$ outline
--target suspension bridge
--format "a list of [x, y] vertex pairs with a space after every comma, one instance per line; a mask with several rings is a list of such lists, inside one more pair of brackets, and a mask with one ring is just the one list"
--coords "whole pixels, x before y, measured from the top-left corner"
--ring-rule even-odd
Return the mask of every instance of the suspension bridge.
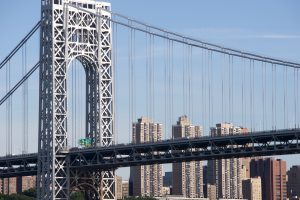
[[[41, 19], [0, 64], [1, 85], [5, 85], [5, 92], [1, 91], [0, 108], [5, 120], [5, 141], [6, 152], [0, 158], [0, 178], [20, 176], [37, 175], [37, 199], [68, 199], [72, 189], [77, 188], [89, 191], [91, 199], [115, 199], [115, 169], [122, 167], [161, 163], [243, 157], [291, 154], [296, 154], [300, 152], [299, 141], [300, 134], [299, 119], [299, 72], [300, 64], [216, 45], [160, 28], [111, 11], [110, 3], [82, 0], [42, 0]], [[138, 144], [131, 143], [131, 126], [137, 116], [145, 115], [164, 124], [165, 140]], [[193, 138], [172, 139], [172, 124], [179, 115], [188, 115], [192, 121], [199, 123], [203, 126], [203, 137]], [[208, 128], [216, 123], [228, 121], [249, 129], [248, 133], [210, 137]], [[39, 33], [38, 59], [34, 62], [29, 55], [30, 41]], [[78, 148], [78, 138], [92, 138], [91, 147]], [[128, 144], [119, 144], [117, 139], [120, 134], [128, 134]], [[30, 132], [36, 135], [36, 144], [32, 144]], [[30, 93], [30, 88], [36, 88], [39, 92]], [[15, 127], [15, 121], [19, 121], [20, 130]], [[29, 146], [37, 147], [35, 151], [30, 152]], [[13, 148], [19, 145], [22, 149], [18, 152]], [[36, 76], [39, 82], [29, 82]], [[14, 109], [18, 110], [19, 114], [14, 114]]]

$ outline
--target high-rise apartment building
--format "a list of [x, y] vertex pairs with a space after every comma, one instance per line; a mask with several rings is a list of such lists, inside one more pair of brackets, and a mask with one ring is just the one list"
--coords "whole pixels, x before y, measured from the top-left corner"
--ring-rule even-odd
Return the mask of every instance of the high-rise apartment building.
[[252, 159], [250, 163], [250, 173], [251, 177], [256, 177], [260, 176], [261, 177], [262, 185], [262, 199], [265, 200], [270, 200], [287, 199], [286, 168], [286, 162], [280, 159], [266, 158], [258, 158], [256, 159]]
[[208, 195], [204, 196], [210, 200], [217, 200], [216, 190], [216, 186], [214, 185], [207, 184], [206, 186], [207, 194]]
[[36, 188], [36, 176], [24, 176], [20, 177], [16, 177], [6, 178], [1, 179], [0, 183], [1, 187], [1, 193], [4, 194], [14, 194], [19, 193], [17, 194], [24, 192], [24, 191], [32, 188]]
[[21, 193], [27, 190], [32, 188], [36, 188], [36, 176], [24, 176], [20, 177], [17, 177], [17, 193]]
[[[238, 199], [242, 198], [242, 186], [243, 172], [242, 174], [243, 158], [234, 158], [232, 159], [228, 159], [214, 160], [208, 161], [208, 184], [215, 185], [216, 189], [217, 198]], [[215, 126], [211, 128], [211, 136], [232, 135], [236, 134], [240, 134], [248, 132], [246, 128], [235, 126], [230, 123], [220, 123]]]
[[12, 194], [16, 194], [17, 192], [17, 177], [12, 177], [8, 178], [4, 178], [1, 180], [2, 184], [2, 194], [10, 195]]
[[253, 200], [262, 200], [262, 193], [261, 182], [261, 178], [259, 177], [254, 177], [256, 178], [252, 178], [246, 179], [242, 181], [243, 197], [244, 199]]
[[166, 187], [171, 187], [172, 185], [172, 177], [173, 175], [172, 174], [174, 173], [170, 172], [165, 172], [165, 175], [163, 177], [163, 186]]
[[287, 187], [288, 198], [300, 197], [300, 165], [296, 166], [292, 166], [287, 173], [288, 178]]
[[118, 176], [115, 176], [115, 180], [116, 192], [116, 197], [117, 199], [121, 199], [123, 198], [122, 193], [123, 190], [122, 185], [122, 177]]
[[122, 198], [125, 198], [129, 196], [129, 182], [127, 181], [122, 181]]
[[[154, 164], [152, 165], [138, 166], [134, 167], [130, 167], [130, 191], [133, 192], [129, 195], [138, 196], [161, 196], [162, 194], [163, 179], [162, 168], [162, 164]], [[137, 123], [133, 123], [132, 141], [133, 143], [154, 142], [158, 141], [162, 139], [162, 124], [158, 123], [153, 123], [149, 118], [143, 117], [139, 119]]]
[[249, 179], [250, 177], [250, 164], [251, 158], [249, 157], [245, 158], [242, 158], [241, 174], [241, 179], [244, 180]]
[[[193, 198], [198, 197], [203, 197], [203, 176], [202, 161], [191, 161], [193, 162], [172, 163], [173, 173], [172, 195], [182, 195], [185, 197]], [[187, 137], [188, 138], [196, 137], [200, 137], [202, 133], [202, 127], [192, 125], [187, 117], [188, 116], [181, 116], [177, 122], [177, 124], [172, 126], [172, 134], [174, 139]]]

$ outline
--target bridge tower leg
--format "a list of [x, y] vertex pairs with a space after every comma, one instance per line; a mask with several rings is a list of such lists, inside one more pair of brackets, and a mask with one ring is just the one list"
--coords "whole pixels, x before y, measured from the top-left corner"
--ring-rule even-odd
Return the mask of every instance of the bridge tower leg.
[[[40, 72], [39, 132], [38, 163], [37, 192], [37, 199], [41, 200], [58, 199], [69, 199], [71, 183], [70, 178], [71, 171], [68, 166], [69, 161], [66, 155], [68, 148], [67, 113], [67, 68], [73, 59], [78, 59], [84, 67], [86, 75], [86, 136], [94, 139], [93, 146], [108, 146], [114, 143], [113, 132], [113, 69], [111, 59], [112, 50], [111, 47], [111, 23], [108, 19], [112, 14], [101, 9], [110, 10], [110, 4], [106, 3], [98, 2], [94, 0], [42, 0], [41, 9], [40, 59], [41, 63]], [[93, 176], [101, 177], [99, 192], [101, 199], [115, 199], [114, 182], [114, 171], [102, 172], [96, 171]], [[85, 10], [78, 9], [74, 7], [79, 7]]]

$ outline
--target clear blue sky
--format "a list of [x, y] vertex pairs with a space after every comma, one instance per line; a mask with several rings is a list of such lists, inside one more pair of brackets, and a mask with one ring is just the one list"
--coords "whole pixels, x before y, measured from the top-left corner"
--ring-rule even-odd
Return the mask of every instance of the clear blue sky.
[[[213, 0], [190, 0], [186, 1], [170, 0], [153, 0], [149, 1], [133, 0], [111, 0], [113, 12], [117, 12], [148, 23], [210, 42], [277, 58], [281, 58], [300, 63], [300, 1], [296, 0], [267, 0], [263, 1], [259, 0], [244, 1], [236, 0], [221, 1]], [[9, 1], [1, 1], [0, 14], [0, 60], [2, 60], [7, 54], [33, 26], [40, 18], [40, 0], [19, 0]], [[296, 164], [300, 164], [299, 160], [299, 156], [283, 157], [288, 161], [289, 165]]]
[[[166, 0], [162, 1], [158, 0], [147, 1], [129, 0], [124, 1], [118, 0], [111, 0], [113, 11], [121, 13], [146, 22], [172, 30], [190, 35], [213, 42], [237, 48], [288, 59], [298, 61], [300, 60], [299, 56], [300, 26], [299, 22], [300, 16], [299, 10], [300, 6], [300, 2], [296, 0], [270, 0], [262, 1], [258, 0], [246, 1], [233, 0], [225, 1], [210, 0], [212, 1], [196, 0], [182, 1]], [[0, 42], [1, 47], [0, 52], [0, 58], [3, 58], [6, 54], [19, 40], [40, 18], [40, 0], [13, 0], [15, 1], [1, 1], [0, 16], [1, 37]]]

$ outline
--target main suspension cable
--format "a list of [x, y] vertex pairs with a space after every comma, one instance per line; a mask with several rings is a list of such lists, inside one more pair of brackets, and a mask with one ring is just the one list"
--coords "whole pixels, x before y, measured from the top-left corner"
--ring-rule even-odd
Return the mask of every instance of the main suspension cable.
[[8, 55], [0, 64], [0, 69], [2, 69], [2, 68], [18, 51], [31, 37], [38, 29], [41, 25], [41, 21], [39, 21], [30, 31], [18, 44]]
[[[242, 57], [253, 60], [258, 61], [264, 61], [268, 63], [297, 68], [300, 68], [300, 64], [283, 60], [260, 55], [230, 48], [224, 47], [214, 44], [206, 42], [180, 34], [161, 28], [156, 27], [148, 24], [128, 17], [102, 8], [99, 8], [106, 12], [119, 17], [125, 20], [126, 22], [117, 21], [116, 19], [108, 18], [105, 19], [115, 23], [127, 27], [135, 29], [142, 32], [149, 33], [158, 37], [168, 39], [179, 43], [183, 43], [189, 45], [225, 54], [233, 56]], [[99, 17], [103, 17], [102, 16], [86, 9], [82, 8], [70, 4], [68, 5], [74, 8], [95, 15]], [[168, 33], [168, 38], [166, 38], [165, 33]], [[131, 21], [131, 25], [125, 23]], [[134, 24], [141, 27], [133, 26]]]
[[17, 90], [33, 73], [40, 65], [40, 62], [36, 63], [32, 69], [31, 67], [31, 70], [27, 72], [25, 76], [11, 89], [7, 92], [5, 96], [0, 100], [0, 106]]

